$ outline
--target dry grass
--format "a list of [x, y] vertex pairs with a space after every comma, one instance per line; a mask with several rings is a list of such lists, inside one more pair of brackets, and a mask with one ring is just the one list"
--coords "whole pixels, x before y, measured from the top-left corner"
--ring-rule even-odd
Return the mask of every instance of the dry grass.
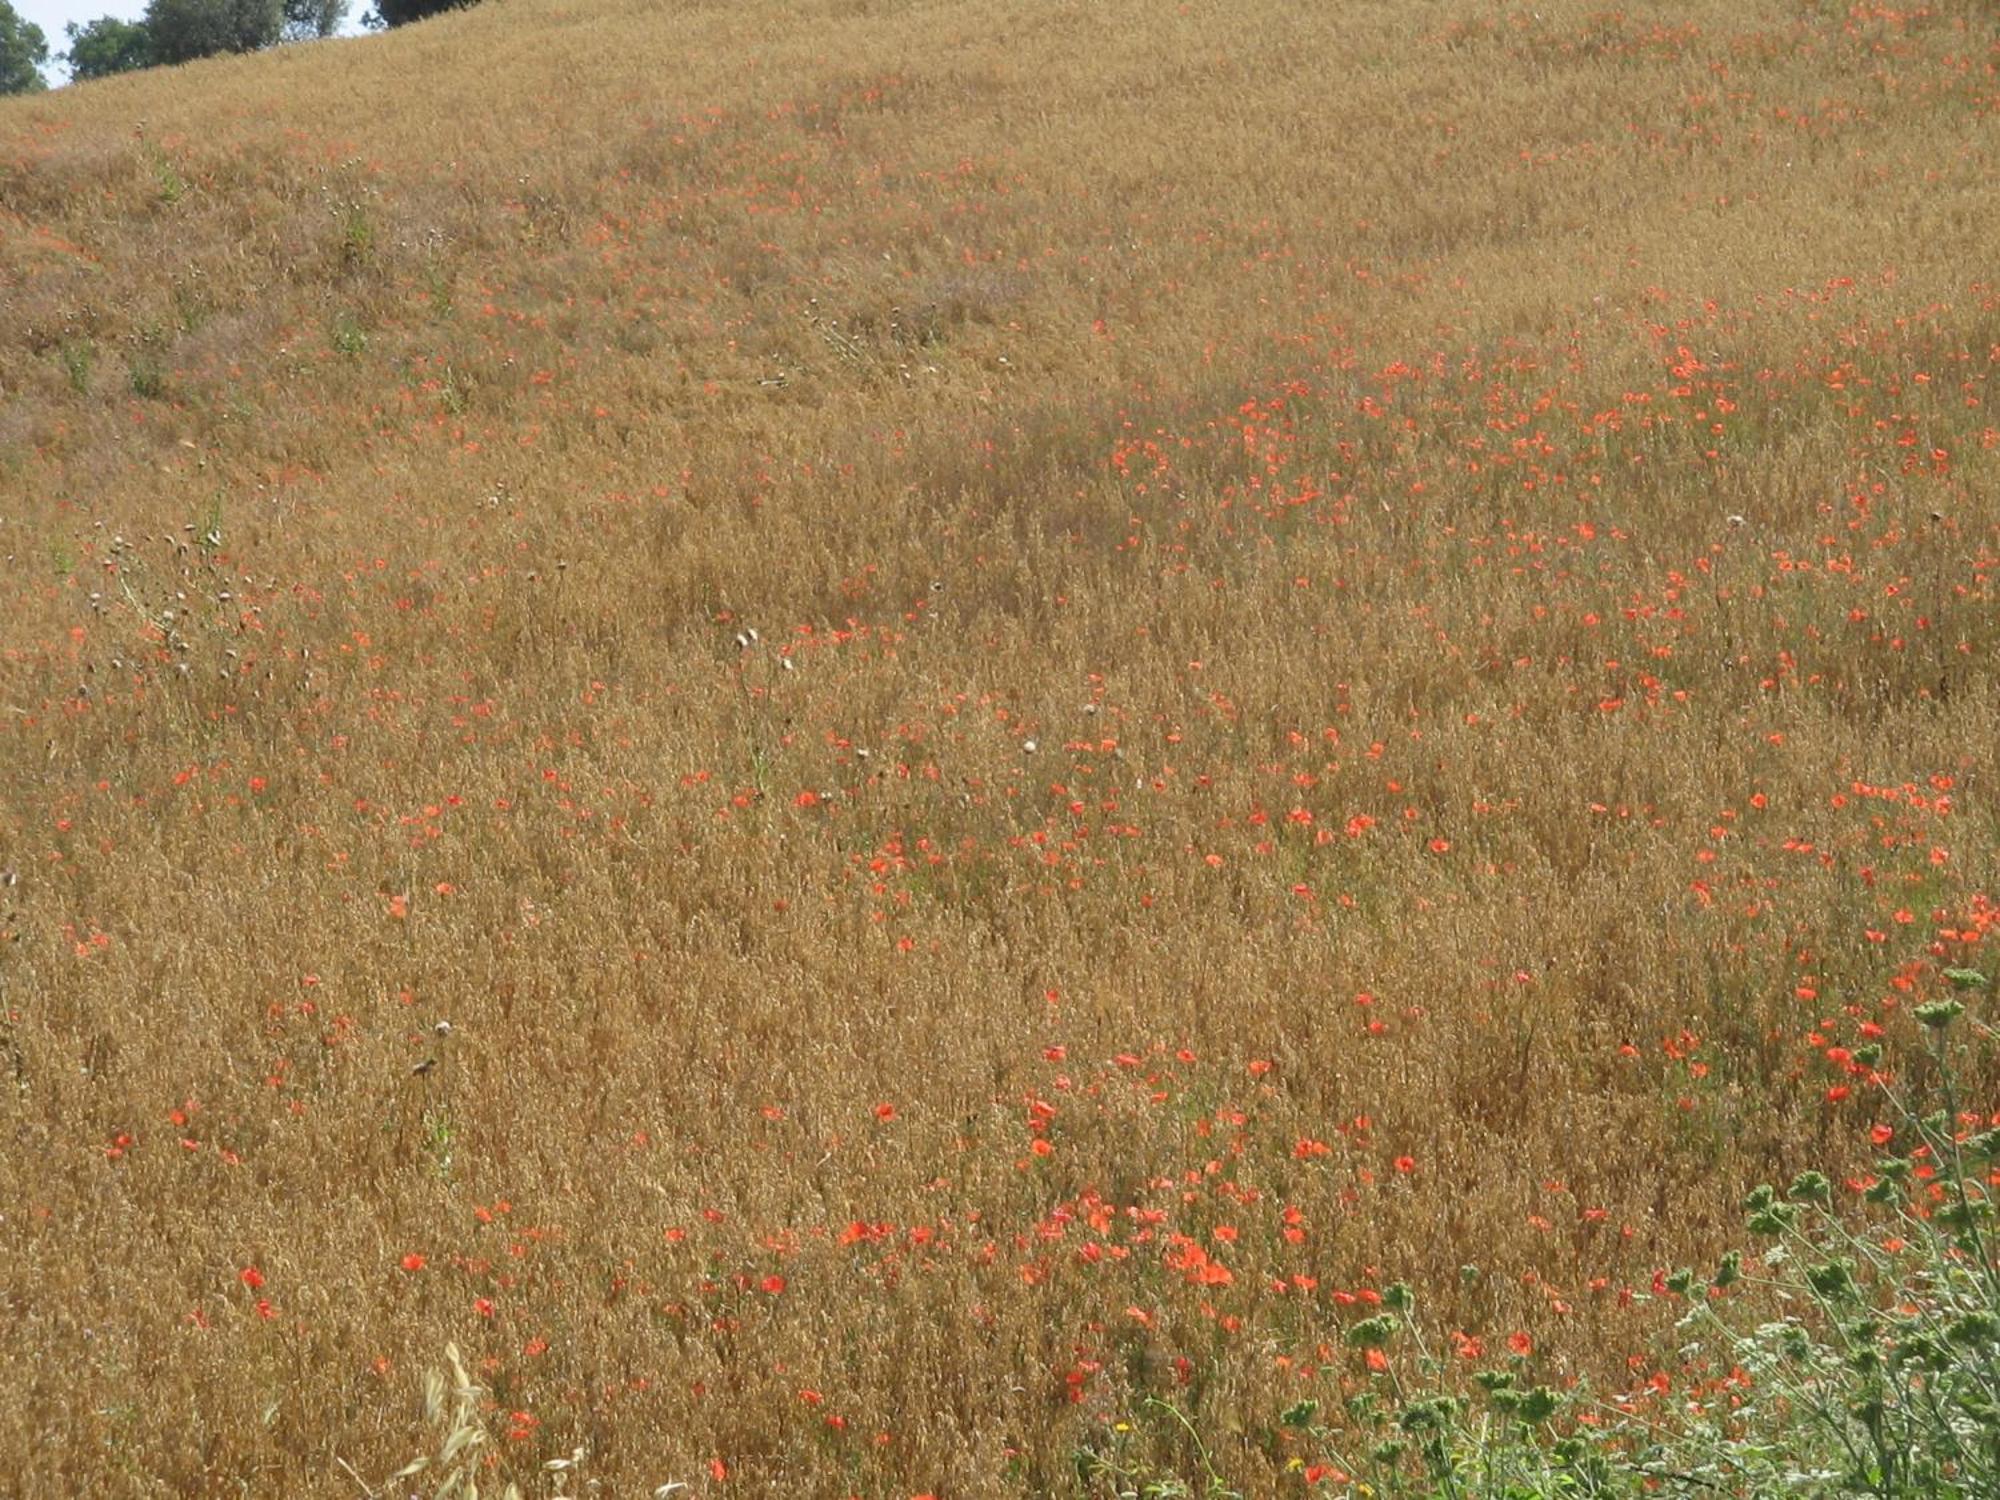
[[[1, 1472], [16, 1495], [360, 1494], [424, 1449], [423, 1373], [455, 1339], [482, 1389], [483, 1493], [589, 1475], [608, 1494], [1075, 1494], [1073, 1451], [1159, 1393], [1191, 1415], [1230, 1479], [1256, 1495], [1301, 1487], [1276, 1413], [1367, 1378], [1339, 1337], [1354, 1293], [1407, 1278], [1441, 1331], [1532, 1336], [1543, 1376], [1619, 1382], [1666, 1322], [1653, 1273], [1724, 1246], [1746, 1183], [1865, 1152], [1869, 1107], [1824, 1050], [1885, 1024], [1992, 923], [2000, 743], [2000, 285], [2000, 56], [1991, 9], [1698, 0], [1672, 7], [1069, 3], [501, 4], [406, 30], [0, 103], [0, 803], [0, 937]], [[1172, 1424], [1136, 1437], [1167, 1467], [1188, 1451]]]

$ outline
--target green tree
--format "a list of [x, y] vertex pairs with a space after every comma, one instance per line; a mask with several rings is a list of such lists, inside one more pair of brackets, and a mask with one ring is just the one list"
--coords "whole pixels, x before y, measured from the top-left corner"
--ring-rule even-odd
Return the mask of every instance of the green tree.
[[47, 87], [38, 69], [49, 58], [46, 36], [39, 27], [22, 19], [7, 0], [0, 0], [0, 95], [36, 92]]
[[349, 0], [283, 0], [284, 27], [283, 32], [285, 39], [294, 41], [328, 37], [337, 32], [350, 10]]
[[155, 61], [172, 64], [223, 53], [244, 53], [272, 45], [279, 40], [284, 22], [282, 0], [151, 0], [144, 18]]
[[77, 81], [89, 81], [150, 66], [153, 60], [150, 36], [144, 24], [105, 15], [82, 26], [72, 21], [65, 29], [70, 45], [66, 57], [72, 78]]
[[375, 10], [370, 14], [369, 25], [395, 27], [475, 3], [475, 0], [376, 0]]

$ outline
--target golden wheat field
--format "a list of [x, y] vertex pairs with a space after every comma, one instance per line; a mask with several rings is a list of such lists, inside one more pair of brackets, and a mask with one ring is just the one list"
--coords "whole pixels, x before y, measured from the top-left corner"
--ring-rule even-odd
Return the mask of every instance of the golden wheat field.
[[[1375, 1378], [1342, 1330], [1406, 1281], [1438, 1346], [1664, 1407], [1712, 1398], [1728, 1373], [1675, 1363], [1665, 1271], [1733, 1244], [1745, 1188], [1804, 1166], [1864, 1163], [1878, 1112], [1863, 1039], [1898, 1040], [1943, 967], [2000, 950], [2000, 17], [1963, 3], [972, 0], [494, 3], [399, 31], [0, 101], [0, 1494], [374, 1497], [434, 1490], [445, 1469], [388, 1477], [448, 1441], [482, 1493], [727, 1496], [1107, 1495], [1080, 1451], [1275, 1495], [1340, 1495], [1344, 1476], [1276, 1417]], [[1990, 1048], [1970, 1105], [2000, 1110]]]

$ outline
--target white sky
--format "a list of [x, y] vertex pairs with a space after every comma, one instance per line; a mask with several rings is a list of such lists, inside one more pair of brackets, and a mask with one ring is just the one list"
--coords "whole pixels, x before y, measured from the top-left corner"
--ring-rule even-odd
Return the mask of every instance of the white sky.
[[52, 50], [61, 50], [66, 46], [65, 23], [72, 21], [85, 23], [102, 15], [113, 15], [125, 19], [136, 19], [145, 10], [145, 0], [99, 0], [99, 4], [86, 0], [11, 0], [14, 9], [26, 20], [39, 26], [45, 34]]

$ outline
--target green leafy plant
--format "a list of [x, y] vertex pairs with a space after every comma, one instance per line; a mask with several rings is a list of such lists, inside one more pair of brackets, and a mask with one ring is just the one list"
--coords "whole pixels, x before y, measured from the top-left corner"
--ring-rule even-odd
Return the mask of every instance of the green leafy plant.
[[[1400, 1283], [1384, 1290], [1377, 1311], [1347, 1327], [1346, 1341], [1370, 1371], [1370, 1384], [1330, 1419], [1316, 1400], [1300, 1400], [1278, 1416], [1276, 1434], [1307, 1486], [1355, 1496], [1523, 1500], [1652, 1494], [1962, 1500], [2000, 1495], [2000, 1260], [1996, 1259], [1993, 1186], [2000, 1178], [2000, 1120], [1960, 1106], [1957, 1080], [1970, 1046], [1985, 1046], [1995, 1034], [1969, 1003], [1993, 986], [1976, 970], [1944, 970], [1951, 992], [1914, 1007], [1929, 1100], [1905, 1099], [1882, 1068], [1882, 1046], [1871, 1042], [1851, 1054], [1896, 1119], [1870, 1130], [1883, 1153], [1866, 1176], [1841, 1178], [1853, 1202], [1843, 1202], [1835, 1178], [1817, 1170], [1798, 1173], [1784, 1192], [1761, 1185], [1743, 1203], [1752, 1248], [1730, 1251], [1706, 1279], [1687, 1269], [1662, 1276], [1657, 1289], [1687, 1302], [1656, 1360], [1729, 1373], [1704, 1394], [1672, 1405], [1537, 1382], [1525, 1338], [1505, 1365], [1452, 1373], [1427, 1343], [1412, 1289]], [[1205, 1446], [1197, 1472], [1174, 1475], [1134, 1457], [1137, 1423], [1120, 1423], [1087, 1472], [1118, 1481], [1121, 1496], [1226, 1494]]]
[[134, 395], [147, 400], [159, 400], [166, 396], [168, 388], [168, 371], [164, 355], [156, 337], [149, 335], [128, 359], [128, 374], [130, 387]]
[[[1753, 1411], [1746, 1426], [1783, 1424], [1787, 1440], [1758, 1448], [1742, 1444], [1735, 1467], [1768, 1481], [1817, 1484], [1825, 1493], [1904, 1497], [1967, 1497], [2000, 1494], [2000, 1262], [1996, 1262], [1992, 1187], [2000, 1136], [1979, 1114], [1959, 1109], [1949, 1032], [1968, 1012], [1963, 998], [1951, 994], [1915, 1008], [1943, 1107], [1928, 1110], [1879, 1084], [1898, 1122], [1875, 1127], [1874, 1140], [1889, 1149], [1862, 1183], [1871, 1214], [1861, 1218], [1837, 1208], [1830, 1178], [1816, 1170], [1799, 1174], [1783, 1195], [1765, 1184], [1745, 1204], [1751, 1233], [1771, 1243], [1750, 1271], [1736, 1257], [1726, 1261], [1709, 1287], [1724, 1291], [1739, 1278], [1764, 1284], [1780, 1315], [1744, 1333], [1723, 1319], [1713, 1296], [1698, 1298], [1681, 1326], [1712, 1341], [1749, 1376]], [[1960, 992], [1987, 988], [1984, 975], [1953, 969], [1944, 976]], [[1880, 1061], [1879, 1048], [1868, 1047], [1855, 1060], [1870, 1069]]]
[[86, 339], [72, 339], [61, 343], [58, 355], [71, 388], [78, 394], [88, 394], [97, 352], [93, 343]]
[[368, 343], [367, 333], [353, 313], [343, 311], [333, 319], [329, 335], [331, 344], [338, 353], [350, 357], [358, 356], [366, 350]]
[[147, 163], [153, 176], [158, 201], [167, 205], [177, 204], [187, 194], [187, 185], [168, 156], [159, 148], [149, 142], [143, 147]]
[[[1097, 1441], [1080, 1446], [1075, 1456], [1076, 1474], [1085, 1494], [1114, 1496], [1121, 1500], [1240, 1500], [1241, 1492], [1227, 1485], [1194, 1421], [1180, 1407], [1154, 1396], [1141, 1403], [1136, 1419], [1113, 1422]], [[1145, 1455], [1150, 1445], [1142, 1442], [1148, 1428], [1168, 1428], [1168, 1436], [1189, 1455], [1189, 1474], [1162, 1467]]]
[[1379, 1496], [1522, 1497], [1624, 1494], [1618, 1481], [1649, 1472], [1631, 1461], [1617, 1468], [1598, 1439], [1579, 1436], [1573, 1420], [1577, 1399], [1531, 1381], [1527, 1354], [1515, 1353], [1507, 1367], [1479, 1370], [1461, 1385], [1445, 1382], [1443, 1362], [1431, 1352], [1415, 1314], [1414, 1290], [1400, 1282], [1384, 1290], [1380, 1312], [1348, 1328], [1347, 1343], [1365, 1354], [1376, 1383], [1348, 1400], [1339, 1424], [1323, 1422], [1317, 1401], [1300, 1401], [1281, 1414], [1279, 1427], [1306, 1440], [1317, 1461], [1294, 1461], [1308, 1483], [1348, 1484], [1354, 1493]]

